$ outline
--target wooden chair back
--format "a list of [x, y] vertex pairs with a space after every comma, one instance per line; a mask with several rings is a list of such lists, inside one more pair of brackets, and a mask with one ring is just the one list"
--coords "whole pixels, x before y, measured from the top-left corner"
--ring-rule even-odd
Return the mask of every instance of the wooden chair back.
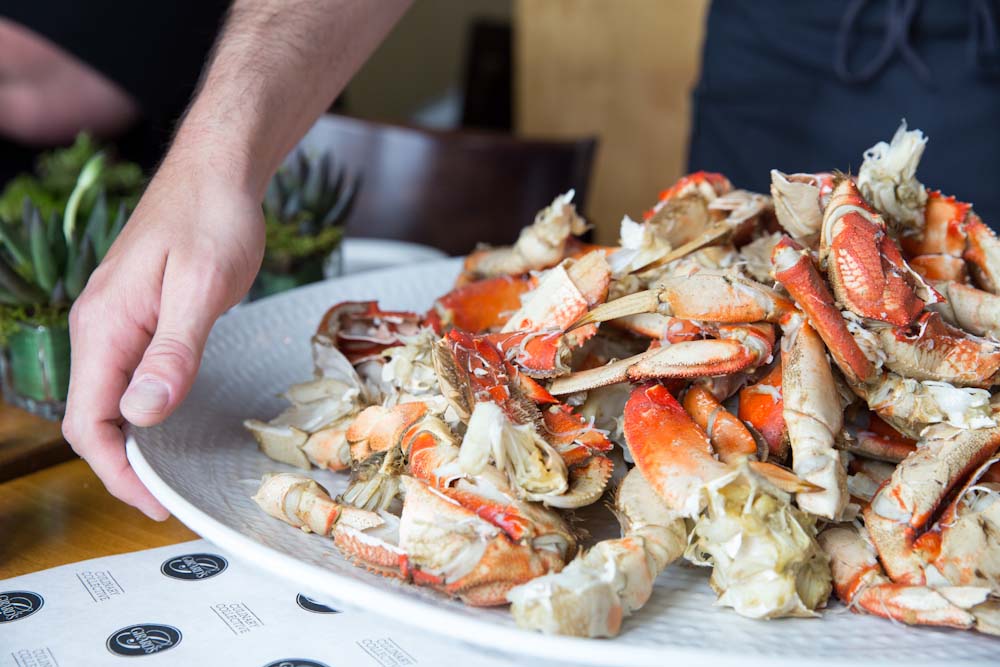
[[336, 162], [362, 173], [362, 184], [346, 229], [349, 236], [388, 238], [428, 244], [454, 255], [467, 253], [479, 243], [504, 244], [514, 242], [520, 229], [533, 221], [534, 215], [557, 195], [572, 188], [576, 190], [575, 202], [579, 211], [585, 211], [588, 180], [596, 146], [594, 137], [573, 141], [522, 140], [506, 134], [476, 131], [437, 131], [375, 122], [337, 115], [326, 115], [312, 128], [300, 146], [308, 151], [332, 150]]

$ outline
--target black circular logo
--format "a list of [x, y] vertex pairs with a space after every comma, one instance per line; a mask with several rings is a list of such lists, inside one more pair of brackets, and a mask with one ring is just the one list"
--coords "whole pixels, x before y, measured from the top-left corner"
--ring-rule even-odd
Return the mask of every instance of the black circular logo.
[[297, 658], [290, 658], [288, 659], [278, 660], [267, 664], [263, 667], [329, 667], [326, 664], [312, 660]]
[[147, 655], [167, 650], [179, 644], [182, 638], [181, 632], [176, 628], [168, 625], [147, 623], [128, 626], [116, 631], [109, 636], [106, 643], [108, 650], [115, 655], [130, 657]]
[[296, 603], [302, 608], [308, 611], [316, 613], [340, 613], [340, 611], [327, 605], [321, 603], [301, 593], [296, 596]]
[[186, 580], [200, 580], [209, 578], [220, 574], [227, 569], [228, 563], [226, 559], [218, 555], [202, 553], [184, 555], [169, 559], [162, 564], [161, 571], [164, 575], [175, 579]]
[[31, 615], [41, 609], [44, 603], [43, 597], [36, 593], [28, 591], [7, 591], [0, 593], [0, 623], [11, 622]]

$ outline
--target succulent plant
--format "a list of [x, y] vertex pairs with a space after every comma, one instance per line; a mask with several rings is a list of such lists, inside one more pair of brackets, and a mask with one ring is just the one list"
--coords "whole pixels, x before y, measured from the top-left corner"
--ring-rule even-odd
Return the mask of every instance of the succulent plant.
[[[30, 199], [23, 200], [21, 214], [17, 220], [0, 220], [0, 305], [17, 308], [21, 318], [64, 312], [79, 295], [97, 264], [101, 261], [125, 223], [127, 211], [124, 201], [119, 203], [113, 214], [109, 208], [107, 197], [100, 183], [105, 163], [103, 154], [96, 154], [84, 165], [65, 204], [62, 219], [54, 212], [46, 217]], [[81, 202], [87, 197], [94, 197], [85, 226], [77, 226], [77, 219], [81, 213]]]
[[[68, 199], [85, 164], [101, 151], [98, 145], [87, 133], [81, 133], [72, 146], [40, 154], [33, 173], [20, 175], [8, 182], [0, 193], [0, 218], [12, 223], [21, 216], [23, 200], [28, 197], [40, 211], [44, 219], [48, 219], [53, 213], [62, 215]], [[82, 210], [89, 212], [96, 200], [97, 192], [104, 192], [112, 209], [117, 209], [119, 202], [125, 202], [127, 208], [133, 208], [144, 183], [144, 176], [138, 164], [121, 161], [105, 161], [98, 177], [99, 188], [89, 190], [81, 203]]]
[[268, 187], [263, 204], [267, 231], [267, 244], [265, 267], [274, 271], [292, 271], [303, 261], [326, 255], [336, 246], [343, 234], [342, 226], [353, 206], [360, 182], [360, 176], [348, 174], [343, 165], [335, 165], [332, 154], [328, 152], [317, 158], [310, 158], [300, 150], [287, 165], [278, 170]]

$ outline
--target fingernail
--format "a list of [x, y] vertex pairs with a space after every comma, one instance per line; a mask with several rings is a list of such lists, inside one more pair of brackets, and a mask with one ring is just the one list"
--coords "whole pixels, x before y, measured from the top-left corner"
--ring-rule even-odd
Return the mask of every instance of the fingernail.
[[150, 378], [141, 380], [131, 385], [123, 398], [123, 407], [127, 410], [139, 413], [154, 414], [163, 412], [169, 402], [169, 388], [160, 380]]

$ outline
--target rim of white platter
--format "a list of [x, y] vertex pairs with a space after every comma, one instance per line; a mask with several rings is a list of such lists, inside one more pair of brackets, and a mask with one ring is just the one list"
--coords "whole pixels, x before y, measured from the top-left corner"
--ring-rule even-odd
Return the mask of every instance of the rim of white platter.
[[[451, 286], [461, 266], [456, 258], [326, 281], [238, 307], [221, 318], [211, 334], [197, 380], [187, 400], [163, 426], [130, 430], [127, 443], [128, 458], [140, 478], [169, 511], [194, 531], [245, 561], [346, 608], [362, 609], [463, 642], [559, 662], [626, 665], [680, 663], [739, 666], [897, 664], [993, 664], [1000, 643], [976, 633], [927, 628], [913, 629], [875, 618], [851, 614], [836, 602], [820, 619], [747, 620], [714, 605], [705, 570], [675, 564], [659, 577], [652, 600], [626, 623], [616, 639], [593, 640], [547, 636], [517, 629], [506, 609], [472, 609], [433, 592], [376, 576], [346, 562], [327, 539], [304, 533], [264, 515], [249, 498], [264, 471], [293, 469], [263, 457], [240, 424], [245, 417], [270, 418], [285, 406], [279, 395], [289, 384], [311, 378], [309, 338], [324, 311], [336, 301], [377, 299], [385, 308], [423, 311]], [[335, 494], [344, 488], [347, 476], [315, 470], [312, 475]], [[608, 512], [603, 520], [609, 529], [614, 520]]]

